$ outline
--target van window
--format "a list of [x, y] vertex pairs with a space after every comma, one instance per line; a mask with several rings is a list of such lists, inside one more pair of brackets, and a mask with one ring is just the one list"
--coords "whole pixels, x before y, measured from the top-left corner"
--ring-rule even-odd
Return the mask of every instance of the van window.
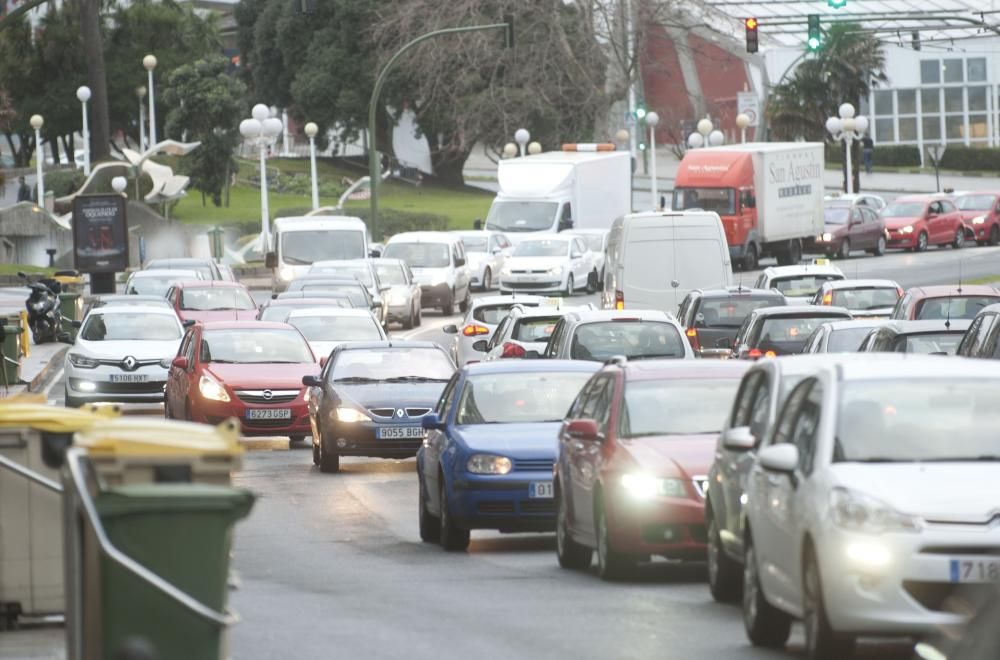
[[552, 225], [553, 219], [557, 211], [558, 202], [541, 202], [527, 201], [523, 202], [509, 201], [493, 202], [487, 217], [486, 229], [491, 230], [510, 232], [526, 232], [548, 230]]
[[281, 258], [284, 263], [292, 265], [309, 265], [317, 261], [359, 259], [366, 258], [364, 233], [356, 230], [305, 230], [280, 233], [280, 246]]

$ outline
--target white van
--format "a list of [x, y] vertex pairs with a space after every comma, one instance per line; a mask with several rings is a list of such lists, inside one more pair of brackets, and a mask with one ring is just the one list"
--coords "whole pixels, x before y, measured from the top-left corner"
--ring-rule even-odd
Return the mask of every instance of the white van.
[[273, 224], [272, 252], [266, 254], [266, 267], [272, 269], [273, 292], [277, 293], [285, 290], [292, 280], [307, 274], [312, 264], [317, 261], [359, 259], [367, 258], [369, 254], [367, 227], [361, 218], [345, 216], [278, 217]]
[[610, 309], [653, 309], [675, 314], [680, 303], [692, 289], [725, 287], [733, 283], [730, 254], [720, 217], [714, 212], [695, 211], [677, 212], [664, 211], [630, 214], [616, 220], [609, 234], [602, 301], [603, 307]]
[[466, 312], [471, 301], [471, 282], [467, 266], [467, 256], [461, 236], [448, 232], [428, 231], [398, 233], [389, 239], [382, 253], [382, 257], [402, 260], [411, 268], [415, 282], [421, 286], [421, 308], [440, 308], [446, 316], [452, 315], [457, 304], [462, 313]]

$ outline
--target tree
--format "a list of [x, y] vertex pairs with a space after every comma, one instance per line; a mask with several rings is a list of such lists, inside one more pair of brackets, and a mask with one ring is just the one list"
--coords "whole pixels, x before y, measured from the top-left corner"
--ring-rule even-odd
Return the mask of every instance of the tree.
[[94, 161], [106, 160], [110, 155], [110, 135], [107, 75], [104, 48], [104, 37], [102, 27], [101, 11], [103, 4], [102, 0], [76, 0], [79, 13], [84, 52], [92, 94], [91, 101], [91, 139], [93, 146], [91, 156]]
[[222, 193], [235, 166], [233, 154], [240, 141], [238, 123], [247, 111], [243, 102], [246, 91], [245, 84], [226, 72], [228, 62], [224, 57], [214, 56], [175, 69], [166, 81], [163, 93], [164, 102], [170, 109], [166, 117], [166, 131], [168, 136], [180, 140], [186, 131], [188, 140], [201, 140], [201, 146], [183, 159], [184, 172], [191, 176], [193, 186], [202, 192], [203, 196], [209, 195], [216, 206], [222, 206]]
[[0, 128], [17, 165], [22, 168], [28, 165], [34, 149], [34, 132], [28, 121], [32, 114], [43, 112], [44, 79], [41, 74], [41, 63], [33, 43], [30, 25], [26, 17], [22, 16], [12, 25], [6, 25], [0, 33], [0, 89], [10, 100], [12, 110], [5, 114], [5, 119], [0, 122]]
[[39, 74], [44, 82], [42, 101], [44, 120], [43, 135], [49, 145], [54, 163], [62, 162], [59, 146], [60, 142], [70, 164], [74, 162], [75, 145], [72, 134], [81, 130], [81, 108], [75, 94], [78, 87], [88, 83], [86, 63], [79, 57], [84, 45], [81, 32], [78, 12], [69, 8], [51, 8], [43, 19], [35, 40], [35, 45], [39, 62]]

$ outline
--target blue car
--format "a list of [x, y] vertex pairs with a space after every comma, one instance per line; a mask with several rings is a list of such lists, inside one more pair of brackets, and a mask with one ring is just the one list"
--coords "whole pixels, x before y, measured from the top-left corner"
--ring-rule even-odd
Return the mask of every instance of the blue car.
[[471, 529], [491, 529], [503, 532], [543, 532], [555, 529], [555, 512], [553, 494], [553, 466], [558, 449], [558, 433], [566, 412], [581, 388], [600, 367], [600, 362], [551, 360], [506, 360], [471, 364], [458, 371], [446, 387], [435, 411], [423, 417], [422, 426], [429, 432], [417, 454], [420, 535], [424, 542], [440, 542], [445, 550], [460, 551], [468, 548]]

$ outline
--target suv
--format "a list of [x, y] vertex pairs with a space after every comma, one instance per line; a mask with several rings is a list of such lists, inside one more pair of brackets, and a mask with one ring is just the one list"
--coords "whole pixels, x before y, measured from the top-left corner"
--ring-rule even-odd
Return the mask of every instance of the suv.
[[395, 258], [403, 260], [410, 268], [416, 281], [421, 287], [421, 303], [423, 308], [439, 307], [445, 316], [453, 315], [456, 304], [462, 313], [466, 312], [471, 301], [471, 286], [468, 272], [466, 251], [461, 237], [447, 232], [419, 231], [397, 234], [389, 239], [381, 256], [385, 258]]
[[694, 358], [694, 351], [684, 337], [683, 329], [673, 317], [661, 311], [647, 310], [585, 310], [567, 313], [555, 326], [543, 357], [553, 359], [578, 359], [604, 361], [613, 357], [623, 356], [629, 359], [679, 359]]
[[737, 332], [748, 314], [755, 309], [766, 307], [785, 306], [787, 302], [784, 296], [774, 289], [767, 290], [746, 288], [740, 286], [708, 290], [696, 289], [690, 292], [681, 303], [678, 312], [678, 321], [686, 329], [685, 333], [692, 348], [700, 357], [728, 357]]
[[742, 359], [756, 359], [763, 357], [801, 353], [805, 347], [807, 339], [818, 326], [825, 322], [839, 320], [848, 320], [852, 318], [849, 311], [840, 307], [825, 307], [805, 305], [756, 309], [751, 312], [738, 332], [731, 353], [731, 358]]
[[1000, 359], [1000, 304], [995, 304], [987, 307], [980, 311], [967, 330], [957, 350], [957, 356], [992, 359]]

